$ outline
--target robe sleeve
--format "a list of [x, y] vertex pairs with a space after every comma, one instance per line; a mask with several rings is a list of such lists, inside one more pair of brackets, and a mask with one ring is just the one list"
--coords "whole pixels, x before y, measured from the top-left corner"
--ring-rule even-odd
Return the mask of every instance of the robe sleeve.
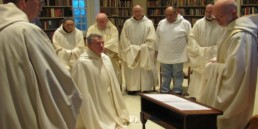
[[60, 34], [56, 32], [54, 33], [53, 38], [53, 42], [57, 55], [63, 59], [63, 61], [67, 64], [69, 64], [69, 67], [72, 67], [75, 62], [78, 58], [85, 48], [85, 42], [84, 44], [83, 34], [80, 30], [76, 29], [74, 30], [76, 31], [75, 38], [76, 44], [75, 48], [71, 49], [73, 50], [66, 49], [61, 46], [59, 40], [60, 42], [60, 36], [59, 36]]
[[64, 57], [62, 58], [65, 59], [69, 60], [69, 59], [71, 56], [72, 51], [67, 49], [63, 48], [59, 42], [60, 41], [59, 37], [60, 39], [59, 32], [56, 31], [54, 34], [52, 39], [55, 50], [58, 56]]
[[110, 38], [106, 41], [105, 42], [105, 48], [109, 50], [111, 52], [115, 54], [111, 54], [114, 56], [118, 54], [118, 48], [119, 42], [118, 37], [119, 39], [118, 32], [118, 31], [116, 27], [115, 26], [111, 26], [110, 29], [110, 34], [111, 32]]
[[153, 68], [154, 66], [154, 61], [155, 43], [156, 37], [155, 33], [155, 29], [152, 22], [149, 19], [146, 23], [147, 29], [146, 36], [144, 42], [139, 45], [133, 45], [128, 38], [129, 33], [133, 33], [126, 30], [127, 28], [129, 23], [127, 21], [124, 25], [124, 27], [121, 34], [121, 52], [122, 58], [128, 65], [128, 67], [133, 68], [137, 66], [139, 64], [140, 66], [141, 67], [148, 70]]
[[121, 40], [120, 43], [121, 43], [120, 46], [121, 57], [124, 62], [126, 62], [129, 68], [133, 68], [134, 67], [133, 64], [135, 64], [136, 57], [138, 56], [140, 50], [140, 46], [138, 45], [133, 45], [129, 39], [128, 40], [129, 36], [130, 35], [128, 34], [132, 32], [127, 32], [129, 31], [127, 29], [129, 25], [127, 24], [131, 24], [127, 21], [126, 21], [122, 30], [120, 40]]
[[81, 54], [81, 52], [82, 54], [85, 48], [86, 48], [83, 36], [83, 33], [79, 30], [77, 30], [76, 33], [76, 43], [77, 43], [75, 48], [71, 50], [71, 58], [69, 59], [70, 61], [70, 66], [73, 66], [74, 64], [77, 60]]
[[[63, 66], [59, 61], [54, 51], [52, 44], [50, 44], [50, 41], [43, 31], [35, 29], [24, 32], [26, 42], [26, 46], [31, 63], [35, 74], [36, 80], [38, 86], [39, 96], [34, 96], [37, 100], [37, 104], [40, 107], [35, 107], [38, 114], [39, 121], [39, 125], [46, 126], [40, 128], [54, 128], [54, 126], [57, 128], [67, 128], [59, 124], [63, 121], [66, 121], [62, 123], [70, 129], [72, 129], [75, 127], [76, 117], [79, 111], [80, 106], [81, 102], [81, 96], [68, 71]], [[31, 36], [31, 34], [35, 35], [37, 36]], [[52, 125], [53, 127], [49, 126]]]
[[146, 39], [144, 43], [142, 45], [141, 43], [140, 56], [140, 67], [141, 67], [147, 70], [151, 70], [155, 67], [154, 62], [155, 55], [153, 54], [155, 54], [156, 46], [155, 47], [156, 36], [155, 29], [153, 25], [152, 21], [149, 20], [148, 23], [149, 26]]
[[188, 56], [190, 60], [191, 69], [195, 70], [196, 71], [200, 71], [198, 72], [202, 73], [205, 64], [208, 63], [209, 60], [214, 57], [217, 50], [217, 46], [216, 45], [214, 46], [206, 47], [202, 47], [198, 44], [200, 44], [199, 40], [200, 42], [204, 37], [201, 36], [201, 31], [206, 28], [204, 28], [197, 22], [194, 26], [192, 30], [190, 31], [188, 43], [187, 48]]
[[156, 50], [154, 50], [158, 52], [160, 39], [160, 34], [159, 36], [160, 32], [160, 21], [159, 23], [156, 30], [156, 41], [155, 46]]

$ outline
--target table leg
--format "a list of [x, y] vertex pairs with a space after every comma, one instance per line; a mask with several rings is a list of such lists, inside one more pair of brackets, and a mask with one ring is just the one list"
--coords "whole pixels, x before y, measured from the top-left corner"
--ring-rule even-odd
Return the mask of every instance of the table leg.
[[140, 113], [140, 117], [142, 124], [142, 129], [145, 129], [145, 125], [147, 121], [147, 117], [146, 119], [145, 116], [143, 112]]

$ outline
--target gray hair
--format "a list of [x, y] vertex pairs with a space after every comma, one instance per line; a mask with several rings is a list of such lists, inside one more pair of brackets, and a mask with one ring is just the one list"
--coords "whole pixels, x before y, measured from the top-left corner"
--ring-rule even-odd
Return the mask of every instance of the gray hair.
[[93, 40], [95, 37], [99, 38], [103, 38], [103, 36], [99, 34], [91, 34], [86, 38], [87, 40], [87, 45], [88, 45], [92, 44]]

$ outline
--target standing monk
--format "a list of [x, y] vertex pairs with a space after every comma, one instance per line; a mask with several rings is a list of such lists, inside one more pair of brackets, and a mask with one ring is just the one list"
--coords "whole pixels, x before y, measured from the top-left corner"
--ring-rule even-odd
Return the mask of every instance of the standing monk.
[[190, 65], [192, 70], [191, 79], [189, 86], [188, 91], [191, 97], [198, 97], [202, 88], [200, 84], [205, 64], [209, 62], [212, 58], [216, 57], [217, 51], [217, 46], [218, 48], [217, 42], [224, 32], [224, 28], [218, 25], [218, 23], [216, 22], [214, 17], [212, 16], [213, 12], [213, 5], [209, 3], [206, 7], [205, 12], [205, 17], [199, 20], [194, 24], [193, 28], [190, 33], [187, 48], [188, 56], [190, 60]]
[[157, 81], [157, 75], [156, 75], [154, 58], [155, 50], [155, 39], [156, 41], [155, 29], [151, 20], [144, 16], [142, 7], [139, 5], [135, 5], [133, 8], [133, 16], [125, 22], [121, 34], [120, 41], [122, 62], [123, 74], [124, 79], [127, 90], [129, 94], [133, 94], [137, 91], [148, 91], [152, 90], [155, 85], [156, 87]]
[[203, 90], [199, 99], [197, 98], [199, 101], [206, 104], [219, 109], [223, 111], [223, 115], [218, 117], [218, 129], [244, 129], [248, 121], [252, 116], [254, 104], [257, 74], [257, 30], [258, 16], [246, 17], [238, 18], [237, 13], [237, 3], [233, 0], [217, 0], [214, 6], [214, 15], [216, 20], [220, 26], [225, 27], [225, 34], [219, 40], [220, 45], [218, 49], [217, 62], [211, 62], [207, 64], [204, 70], [204, 74], [202, 80]]

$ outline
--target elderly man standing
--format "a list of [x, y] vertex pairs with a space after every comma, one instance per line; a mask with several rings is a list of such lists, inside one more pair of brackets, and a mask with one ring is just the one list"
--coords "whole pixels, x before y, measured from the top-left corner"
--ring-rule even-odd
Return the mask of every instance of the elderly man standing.
[[125, 83], [127, 90], [129, 94], [133, 94], [137, 91], [148, 91], [152, 90], [155, 85], [156, 87], [157, 81], [154, 58], [155, 50], [155, 40], [156, 42], [155, 29], [153, 23], [147, 17], [143, 15], [143, 8], [139, 5], [135, 5], [133, 8], [133, 16], [125, 22], [122, 30], [120, 44], [121, 48], [121, 52], [123, 72], [123, 76], [125, 79]]
[[104, 45], [104, 49], [105, 47], [104, 53], [110, 57], [112, 63], [117, 77], [120, 85], [122, 85], [122, 80], [121, 74], [120, 63], [118, 54], [119, 48], [119, 37], [117, 28], [109, 21], [106, 14], [104, 13], [98, 13], [96, 17], [96, 23], [89, 27], [89, 28], [87, 32], [87, 36], [89, 36], [91, 34], [99, 34], [103, 36], [105, 44]]
[[55, 50], [58, 56], [63, 63], [66, 67], [70, 72], [74, 64], [79, 57], [82, 52], [84, 51], [85, 47], [83, 36], [83, 34], [79, 29], [75, 28], [75, 24], [73, 19], [71, 18], [64, 18], [61, 25], [54, 33], [53, 38], [53, 42]]
[[81, 102], [81, 98], [76, 86], [73, 81], [68, 71], [60, 62], [54, 50], [51, 42], [45, 33], [37, 26], [29, 22], [39, 15], [43, 0], [4, 0], [3, 2], [9, 4], [0, 4], [0, 10], [1, 14], [0, 21], [0, 97], [0, 129], [75, 129], [76, 118]]
[[217, 0], [214, 5], [214, 11], [213, 13], [217, 21], [220, 26], [225, 27], [225, 35], [221, 37], [218, 41], [220, 45], [218, 49], [217, 62], [211, 62], [207, 64], [204, 70], [203, 75], [202, 83], [203, 91], [201, 91], [201, 95], [199, 101], [208, 105], [209, 105], [224, 111], [223, 115], [218, 117], [218, 129], [243, 129], [246, 125], [248, 121], [251, 117], [253, 112], [256, 87], [257, 67], [257, 31], [258, 15], [254, 16], [244, 17], [238, 18], [237, 13], [237, 3], [233, 0]]
[[82, 94], [83, 99], [81, 108], [79, 116], [77, 120], [77, 129], [121, 129], [125, 128], [129, 121], [129, 114], [119, 88], [119, 84], [116, 78], [112, 64], [109, 57], [103, 53], [104, 49], [104, 41], [102, 36], [98, 34], [90, 34], [87, 38], [87, 44], [88, 48], [86, 50], [80, 57], [76, 63], [72, 72], [72, 76], [74, 80]]
[[172, 92], [176, 94], [182, 94], [183, 91], [182, 86], [183, 81], [184, 77], [183, 70], [183, 63], [187, 61], [188, 61], [188, 59], [186, 49], [188, 39], [188, 35], [190, 31], [191, 27], [191, 24], [180, 15], [175, 8], [170, 6], [166, 8], [165, 13], [166, 18], [160, 21], [158, 25], [156, 33], [157, 35], [157, 48], [158, 50], [157, 61], [161, 63], [162, 79], [163, 80], [161, 86], [160, 92], [162, 93], [166, 93], [170, 92], [170, 84], [173, 77], [173, 85]]
[[189, 93], [191, 97], [198, 97], [202, 88], [200, 84], [205, 64], [209, 62], [212, 58], [216, 57], [217, 51], [217, 42], [224, 32], [224, 29], [217, 24], [213, 16], [212, 17], [213, 9], [213, 5], [209, 3], [206, 7], [205, 12], [205, 17], [199, 20], [194, 24], [193, 28], [190, 33], [188, 43], [187, 49], [189, 60], [190, 58], [190, 65], [192, 70], [191, 79], [188, 89], [188, 93]]

